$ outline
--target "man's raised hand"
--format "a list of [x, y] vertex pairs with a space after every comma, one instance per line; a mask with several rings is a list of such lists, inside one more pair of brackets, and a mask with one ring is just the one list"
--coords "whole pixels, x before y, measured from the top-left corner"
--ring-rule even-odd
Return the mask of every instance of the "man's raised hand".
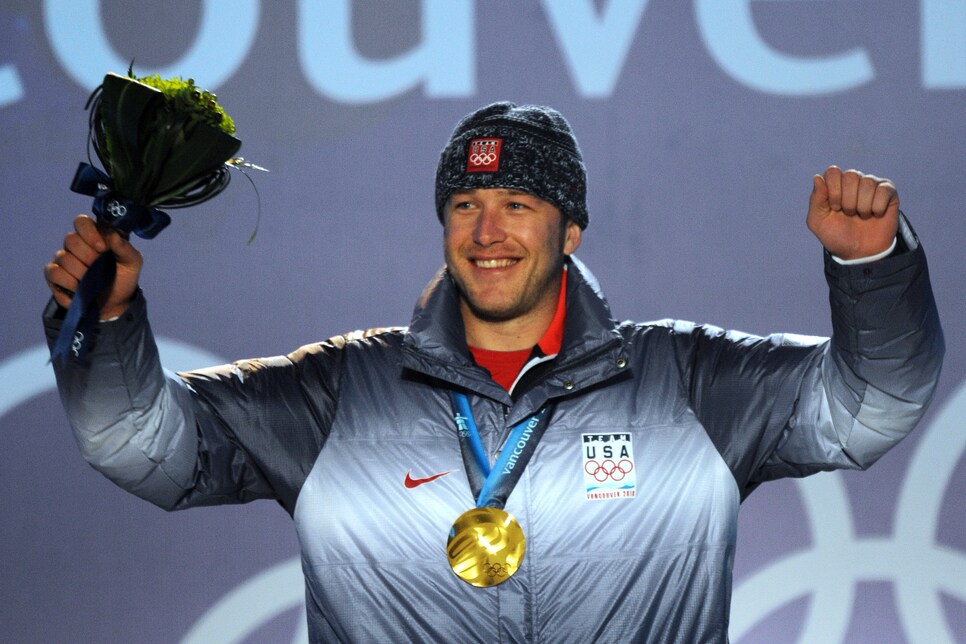
[[842, 259], [849, 260], [873, 256], [887, 250], [891, 245], [898, 229], [899, 199], [895, 185], [890, 180], [853, 170], [842, 171], [836, 166], [829, 166], [824, 173], [813, 177], [813, 188], [809, 202], [807, 225], [829, 252]]
[[100, 319], [108, 319], [118, 316], [125, 311], [137, 289], [139, 276], [143, 262], [143, 256], [117, 231], [99, 229], [94, 220], [84, 214], [74, 218], [74, 231], [67, 234], [64, 239], [63, 247], [56, 252], [51, 262], [46, 265], [44, 271], [45, 278], [56, 302], [64, 308], [69, 307], [78, 284], [96, 258], [104, 251], [114, 252], [117, 262], [116, 276], [113, 285], [102, 297]]

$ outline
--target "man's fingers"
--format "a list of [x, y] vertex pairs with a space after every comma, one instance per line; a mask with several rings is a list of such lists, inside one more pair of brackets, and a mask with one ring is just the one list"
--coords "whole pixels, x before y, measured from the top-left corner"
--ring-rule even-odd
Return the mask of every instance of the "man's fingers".
[[50, 262], [45, 266], [44, 275], [47, 282], [52, 286], [58, 286], [67, 292], [72, 293], [76, 290], [78, 280], [55, 262]]
[[813, 189], [810, 196], [809, 205], [811, 211], [817, 208], [828, 208], [829, 195], [827, 185], [824, 179], [821, 175], [817, 174], [813, 176]]
[[88, 266], [100, 255], [100, 251], [91, 246], [86, 239], [76, 232], [72, 232], [65, 236], [64, 241], [63, 248], [66, 252], [75, 256], [79, 261]]
[[125, 237], [113, 230], [107, 237], [109, 248], [115, 255], [120, 264], [130, 265], [139, 267], [143, 261], [141, 254]]
[[841, 209], [847, 216], [853, 216], [857, 214], [857, 207], [860, 176], [858, 172], [854, 170], [849, 170], [841, 174]]
[[110, 228], [100, 228], [95, 220], [86, 215], [78, 215], [74, 220], [75, 232], [65, 237], [65, 247], [69, 251], [75, 253], [80, 260], [88, 265], [94, 261], [98, 255], [109, 250], [115, 254], [119, 263], [140, 267], [143, 261], [140, 252], [127, 240], [126, 236]]
[[106, 319], [120, 314], [126, 309], [137, 286], [137, 282], [143, 263], [143, 257], [128, 241], [124, 235], [106, 226], [99, 226], [91, 217], [80, 215], [74, 218], [74, 231], [65, 236], [63, 247], [56, 251], [51, 261], [45, 267], [44, 272], [47, 284], [57, 304], [63, 307], [70, 307], [78, 286], [93, 263], [104, 253], [110, 252], [117, 258], [117, 269], [114, 281], [110, 288], [105, 290], [100, 299], [101, 313]]
[[876, 191], [876, 187], [880, 179], [872, 175], [860, 175], [857, 191], [856, 210], [856, 214], [861, 218], [866, 219], [873, 216], [873, 199]]
[[870, 174], [865, 174], [854, 169], [842, 171], [835, 165], [828, 167], [822, 177], [827, 185], [829, 206], [832, 211], [840, 211], [848, 217], [856, 216], [863, 219], [883, 216], [893, 208], [898, 208], [898, 197], [895, 186], [889, 180]]
[[897, 210], [898, 206], [898, 194], [895, 186], [890, 180], [879, 180], [875, 188], [872, 204], [872, 214], [878, 218], [887, 214], [894, 203]]
[[838, 167], [833, 165], [828, 167], [824, 174], [824, 179], [828, 188], [829, 207], [833, 210], [841, 210], [842, 206], [842, 172]]
[[95, 251], [99, 254], [107, 250], [107, 245], [95, 221], [90, 217], [86, 215], [78, 215], [74, 220], [74, 227], [77, 235]]
[[81, 280], [88, 270], [88, 264], [85, 264], [74, 255], [65, 250], [61, 249], [54, 254], [54, 263], [58, 265], [67, 273], [77, 280]]
[[50, 289], [55, 300], [61, 307], [66, 308], [70, 306], [75, 291], [79, 281], [71, 275], [60, 266], [54, 262], [50, 262], [45, 266], [44, 273], [45, 279]]

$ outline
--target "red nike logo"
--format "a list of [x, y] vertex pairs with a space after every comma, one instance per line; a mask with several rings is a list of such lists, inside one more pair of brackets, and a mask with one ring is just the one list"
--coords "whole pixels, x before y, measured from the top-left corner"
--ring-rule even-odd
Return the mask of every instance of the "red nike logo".
[[404, 482], [405, 487], [410, 488], [414, 488], [437, 479], [451, 472], [449, 471], [442, 472], [425, 478], [420, 478], [416, 479], [412, 478], [408, 470]]

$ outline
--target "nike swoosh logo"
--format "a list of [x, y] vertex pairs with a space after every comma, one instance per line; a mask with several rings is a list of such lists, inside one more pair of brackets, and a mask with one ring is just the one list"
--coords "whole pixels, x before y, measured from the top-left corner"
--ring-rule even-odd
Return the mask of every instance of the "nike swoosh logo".
[[451, 472], [452, 471], [446, 471], [424, 478], [412, 478], [410, 473], [408, 470], [404, 482], [405, 488], [414, 488], [437, 479]]

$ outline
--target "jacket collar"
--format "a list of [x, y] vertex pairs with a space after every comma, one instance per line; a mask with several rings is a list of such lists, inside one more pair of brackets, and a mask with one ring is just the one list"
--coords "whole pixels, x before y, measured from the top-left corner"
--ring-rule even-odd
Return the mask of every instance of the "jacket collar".
[[[607, 378], [622, 368], [618, 355], [623, 353], [622, 338], [596, 279], [579, 260], [572, 256], [568, 259], [567, 310], [562, 346], [554, 367], [545, 384], [550, 388], [535, 395], [541, 404], [554, 395], [564, 395]], [[403, 343], [402, 366], [508, 404], [510, 399], [506, 391], [490, 379], [488, 374], [473, 361], [465, 340], [465, 331], [459, 309], [459, 294], [449, 273], [443, 268], [434, 276], [417, 303], [412, 320]], [[589, 362], [586, 358], [599, 353], [614, 359]]]

